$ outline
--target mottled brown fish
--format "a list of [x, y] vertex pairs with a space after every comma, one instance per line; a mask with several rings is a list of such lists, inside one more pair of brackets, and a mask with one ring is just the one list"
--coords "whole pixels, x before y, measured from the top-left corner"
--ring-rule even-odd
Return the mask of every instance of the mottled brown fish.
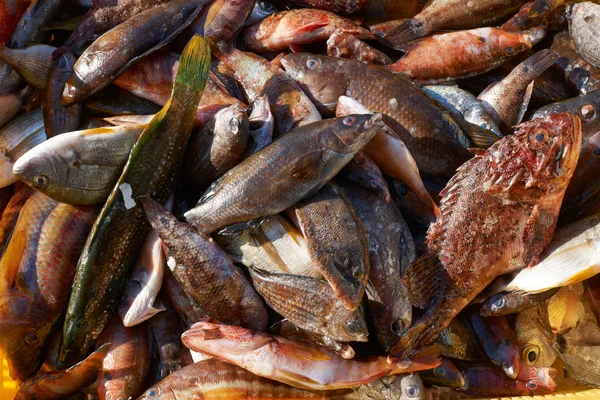
[[380, 64], [384, 65], [393, 63], [392, 62], [391, 58], [384, 53], [370, 46], [352, 34], [342, 29], [336, 29], [330, 36], [327, 42], [327, 53], [329, 56], [338, 57], [349, 58], [372, 64]]
[[242, 29], [254, 6], [253, 1], [227, 0], [215, 0], [205, 7], [200, 14], [190, 25], [178, 40], [185, 42], [195, 34], [200, 34], [206, 36], [212, 36], [224, 41], [231, 42], [236, 38]]

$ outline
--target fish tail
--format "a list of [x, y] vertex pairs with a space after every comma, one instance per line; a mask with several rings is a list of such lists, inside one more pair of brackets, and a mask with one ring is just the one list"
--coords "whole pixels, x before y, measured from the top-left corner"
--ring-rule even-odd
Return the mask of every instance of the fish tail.
[[411, 19], [401, 24], [388, 32], [383, 38], [388, 41], [395, 47], [402, 45], [408, 42], [425, 36], [427, 32], [422, 22]]
[[523, 62], [523, 71], [528, 79], [534, 79], [540, 75], [549, 68], [558, 60], [559, 56], [556, 52], [550, 49], [543, 49], [530, 57]]
[[434, 341], [445, 326], [443, 326], [444, 320], [448, 322], [452, 319], [444, 318], [444, 313], [440, 304], [436, 303], [423, 314], [412, 326], [402, 333], [388, 349], [390, 355], [390, 359], [401, 359], [405, 357], [416, 356], [425, 346], [430, 344]]
[[185, 47], [181, 56], [179, 65], [173, 88], [172, 98], [189, 98], [186, 96], [180, 96], [177, 94], [181, 92], [194, 93], [199, 93], [200, 98], [202, 94], [207, 82], [211, 58], [211, 52], [208, 42], [200, 35], [194, 35]]
[[553, 7], [554, 0], [535, 0], [530, 9], [529, 15], [530, 19], [532, 17], [538, 16], [552, 9]]

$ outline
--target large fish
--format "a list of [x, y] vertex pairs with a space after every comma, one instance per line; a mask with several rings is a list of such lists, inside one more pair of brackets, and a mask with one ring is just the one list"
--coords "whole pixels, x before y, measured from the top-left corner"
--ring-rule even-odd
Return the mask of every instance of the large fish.
[[587, 94], [595, 90], [600, 89], [600, 69], [594, 66], [581, 57], [575, 48], [575, 45], [568, 31], [564, 31], [555, 35], [551, 47], [551, 49], [557, 52], [560, 56], [557, 65], [563, 72], [566, 82], [581, 94]]
[[0, 44], [0, 61], [6, 62], [16, 71], [29, 83], [33, 86], [39, 89], [44, 89], [47, 85], [50, 68], [52, 63], [51, 58], [52, 53], [56, 48], [48, 45], [41, 44], [28, 47], [24, 49], [12, 49]]
[[600, 46], [598, 43], [598, 38], [600, 34], [600, 5], [589, 1], [573, 5], [569, 22], [569, 31], [578, 53], [587, 61], [593, 65], [600, 68]]
[[476, 158], [464, 164], [442, 192], [441, 217], [429, 229], [427, 237], [427, 252], [408, 268], [404, 276], [415, 305], [428, 309], [396, 342], [389, 350], [392, 355], [410, 354], [423, 345], [430, 343], [471, 300], [498, 276], [513, 271], [536, 264], [542, 251], [551, 239], [564, 193], [575, 168], [581, 147], [581, 127], [579, 118], [570, 114], [558, 114], [519, 125], [514, 135], [503, 138], [486, 151], [480, 151]]

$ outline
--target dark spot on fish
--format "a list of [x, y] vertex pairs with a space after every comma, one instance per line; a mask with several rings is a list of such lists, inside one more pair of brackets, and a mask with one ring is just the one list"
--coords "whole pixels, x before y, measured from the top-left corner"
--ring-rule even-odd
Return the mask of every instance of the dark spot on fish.
[[212, 330], [205, 330], [204, 333], [204, 339], [207, 340], [219, 339], [223, 337], [223, 336], [219, 329], [214, 329]]
[[391, 329], [392, 333], [396, 335], [396, 336], [400, 336], [401, 334], [404, 330], [404, 325], [403, 321], [399, 320], [397, 320], [391, 324]]
[[507, 338], [504, 342], [504, 345], [509, 346], [511, 343], [510, 339]]
[[112, 375], [109, 371], [105, 371], [104, 375], [104, 379], [107, 380], [112, 380]]
[[476, 36], [476, 39], [482, 43], [485, 43], [486, 42], [486, 38], [482, 36]]
[[583, 18], [583, 20], [587, 23], [592, 23], [594, 20], [594, 15], [588, 15]]
[[523, 69], [524, 74], [525, 73], [528, 73], [529, 71], [529, 67], [527, 66], [526, 65]]
[[596, 156], [600, 156], [600, 148], [595, 148], [593, 152], [594, 155]]
[[513, 47], [512, 46], [508, 46], [506, 50], [506, 54], [511, 55], [515, 53], [513, 52], [515, 52]]
[[538, 142], [542, 142], [543, 141], [545, 137], [543, 133], [542, 135], [541, 133], [537, 135], [536, 134], [536, 139]]
[[418, 22], [414, 24], [414, 28], [419, 28], [423, 26], [423, 22]]

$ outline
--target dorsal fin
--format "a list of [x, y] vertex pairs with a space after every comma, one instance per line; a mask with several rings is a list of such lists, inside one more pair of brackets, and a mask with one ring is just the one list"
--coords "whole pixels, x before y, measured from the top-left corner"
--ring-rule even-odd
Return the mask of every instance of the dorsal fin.
[[442, 270], [442, 266], [436, 254], [432, 253], [426, 253], [408, 266], [404, 273], [403, 282], [407, 287], [411, 296], [411, 300], [413, 305], [422, 309], [426, 309], [434, 302], [435, 298], [441, 294], [444, 283], [444, 278], [446, 275]]

